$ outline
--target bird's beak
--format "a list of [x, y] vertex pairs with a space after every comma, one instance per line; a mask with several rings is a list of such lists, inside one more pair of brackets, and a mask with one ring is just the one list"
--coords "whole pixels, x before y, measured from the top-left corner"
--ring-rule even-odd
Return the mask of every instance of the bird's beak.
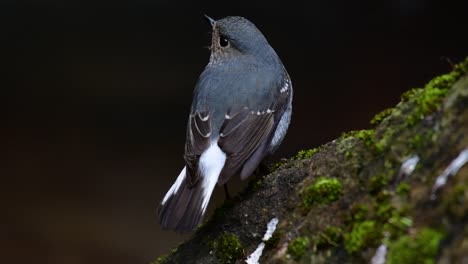
[[206, 20], [210, 23], [211, 27], [215, 27], [214, 26], [216, 22], [216, 21], [207, 15], [205, 13], [204, 17], [205, 15]]

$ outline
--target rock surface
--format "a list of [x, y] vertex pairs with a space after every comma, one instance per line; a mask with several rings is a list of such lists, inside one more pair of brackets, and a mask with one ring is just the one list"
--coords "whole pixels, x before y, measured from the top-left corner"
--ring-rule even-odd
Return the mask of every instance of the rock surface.
[[335, 140], [316, 149], [299, 152], [297, 156], [273, 166], [269, 174], [256, 176], [246, 190], [217, 209], [213, 217], [197, 229], [193, 236], [167, 256], [160, 257], [155, 263], [245, 263], [246, 259], [259, 245], [271, 219], [278, 218], [279, 222], [274, 234], [265, 244], [260, 263], [432, 263], [468, 263], [468, 167], [461, 163], [458, 171], [452, 171], [444, 186], [433, 188], [437, 178], [463, 150], [468, 147], [468, 59], [454, 67], [452, 72], [432, 79], [423, 89], [413, 89], [402, 95], [402, 101], [394, 108], [385, 110], [373, 119], [374, 129], [350, 132]]

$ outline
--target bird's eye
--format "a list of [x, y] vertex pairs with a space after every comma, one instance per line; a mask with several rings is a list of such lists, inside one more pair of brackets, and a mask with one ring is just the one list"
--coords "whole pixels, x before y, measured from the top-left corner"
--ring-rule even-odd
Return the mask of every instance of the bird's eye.
[[222, 47], [226, 47], [230, 44], [229, 43], [228, 39], [222, 36], [220, 36], [219, 43], [220, 46]]

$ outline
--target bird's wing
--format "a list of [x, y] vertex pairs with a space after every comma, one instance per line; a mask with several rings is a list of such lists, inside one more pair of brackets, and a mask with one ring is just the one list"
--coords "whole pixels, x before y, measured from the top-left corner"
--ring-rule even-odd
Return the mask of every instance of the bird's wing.
[[[225, 118], [220, 130], [220, 136], [218, 142], [219, 147], [225, 152], [228, 158], [226, 162], [220, 177], [217, 183], [223, 183], [240, 170], [246, 162], [263, 143], [269, 144], [273, 136], [279, 121], [290, 101], [291, 93], [291, 87], [289, 78], [285, 78], [275, 92], [274, 100], [268, 107], [261, 109], [254, 109], [246, 107], [226, 113]], [[267, 152], [266, 147], [260, 155], [255, 155], [256, 161], [252, 162], [257, 165]]]
[[[217, 138], [219, 148], [228, 156], [217, 183], [223, 183], [241, 170], [244, 164], [262, 144], [271, 141], [279, 121], [286, 109], [292, 95], [291, 84], [289, 77], [285, 71], [283, 78], [277, 78], [275, 83], [268, 74], [260, 72], [237, 71], [231, 70], [227, 72], [216, 72], [217, 69], [209, 67], [203, 72], [196, 87], [194, 103], [189, 117], [184, 158], [187, 166], [187, 177], [192, 187], [200, 178], [198, 165], [200, 157], [212, 144], [212, 140]], [[264, 152], [254, 155], [259, 161], [264, 157]], [[243, 82], [231, 81], [242, 78]], [[221, 79], [217, 76], [229, 76]]]
[[187, 167], [187, 171], [189, 186], [193, 186], [197, 181], [199, 177], [198, 166], [198, 161], [202, 153], [209, 147], [210, 143], [210, 139], [212, 132], [211, 117], [209, 111], [196, 111], [191, 113], [189, 117], [187, 133], [186, 138], [185, 153], [184, 157]]

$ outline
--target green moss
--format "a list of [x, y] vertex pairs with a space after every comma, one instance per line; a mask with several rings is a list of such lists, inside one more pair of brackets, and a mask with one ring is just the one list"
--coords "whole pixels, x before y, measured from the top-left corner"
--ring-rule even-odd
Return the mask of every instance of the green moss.
[[[461, 220], [465, 218], [467, 214], [468, 210], [468, 205], [465, 193], [467, 189], [467, 185], [464, 183], [458, 183], [449, 191], [445, 193], [443, 200], [443, 205], [451, 215]], [[458, 179], [462, 181], [466, 181], [466, 179]]]
[[450, 73], [441, 75], [434, 78], [426, 85], [426, 88], [430, 88], [447, 89], [451, 87], [458, 79], [461, 75], [457, 72], [455, 71]]
[[461, 184], [457, 184], [454, 188], [453, 190], [453, 194], [456, 198], [457, 196], [457, 200], [461, 197], [463, 197], [465, 192], [465, 185]]
[[272, 166], [271, 164], [269, 169], [271, 173], [272, 172], [273, 172], [280, 168], [288, 162], [290, 160], [285, 159], [281, 159], [281, 160], [277, 162], [272, 164]]
[[339, 198], [342, 193], [342, 186], [338, 179], [330, 178], [320, 177], [312, 184], [305, 189], [304, 193], [304, 197], [303, 201], [305, 206], [308, 207], [315, 203], [322, 204], [326, 204], [335, 201]]
[[407, 124], [411, 126], [416, 124], [428, 115], [438, 109], [443, 99], [447, 94], [449, 90], [461, 76], [468, 71], [468, 57], [462, 63], [455, 65], [452, 72], [434, 78], [426, 84], [424, 88], [414, 88], [404, 93], [401, 97], [401, 101], [408, 101], [414, 103], [414, 109], [406, 118]]
[[178, 249], [179, 249], [180, 243], [179, 246], [176, 247], [171, 250], [171, 251], [172, 256], [173, 254], [177, 253]]
[[150, 264], [162, 264], [166, 262], [167, 260], [167, 256], [165, 255], [163, 256], [158, 257], [155, 261], [150, 262]]
[[421, 88], [413, 88], [405, 92], [401, 95], [401, 101], [406, 102], [404, 101], [408, 101], [422, 92], [424, 90]]
[[438, 108], [443, 99], [447, 94], [449, 90], [453, 85], [463, 74], [467, 72], [468, 66], [468, 57], [465, 61], [459, 64], [455, 65], [452, 72], [434, 78], [425, 85], [424, 89], [418, 88], [412, 89], [404, 93], [401, 97], [402, 101], [408, 101], [413, 102], [415, 106], [412, 112], [406, 117], [407, 124], [411, 126], [416, 124]]
[[375, 131], [373, 130], [360, 130], [356, 131], [351, 131], [344, 133], [341, 135], [340, 139], [355, 138], [359, 139], [360, 140], [369, 148], [376, 153], [380, 153], [384, 150], [385, 146], [380, 141], [376, 141], [375, 136]]
[[400, 195], [408, 195], [410, 191], [410, 189], [411, 189], [409, 184], [405, 182], [403, 182], [399, 184], [396, 189], [396, 193]]
[[373, 143], [374, 130], [354, 130], [352, 131], [344, 132], [340, 137], [340, 139], [355, 138], [357, 138], [363, 141], [366, 146], [371, 146]]
[[434, 134], [435, 133], [431, 130], [430, 130], [423, 132], [424, 133], [417, 134], [411, 139], [410, 143], [410, 147], [415, 150], [418, 150], [432, 143]]
[[339, 242], [342, 232], [342, 231], [339, 227], [333, 226], [327, 226], [327, 227], [324, 232], [325, 235], [328, 236], [329, 240], [334, 242], [337, 243]]
[[413, 112], [407, 116], [407, 122], [410, 126], [414, 125], [424, 118], [428, 114], [436, 110], [439, 106], [445, 96], [449, 90], [440, 88], [432, 87], [426, 87], [415, 99], [415, 106]]
[[408, 264], [417, 263], [430, 264], [435, 263], [435, 260], [440, 242], [443, 237], [443, 234], [432, 229], [426, 228], [420, 231], [414, 236], [405, 235], [400, 237], [397, 241], [390, 243], [389, 247], [388, 264]]
[[[263, 174], [265, 175], [253, 175], [254, 177], [248, 182], [248, 186], [247, 190], [252, 191], [256, 191], [261, 187], [263, 182], [267, 175], [268, 174]], [[272, 168], [273, 167], [270, 167], [270, 171]], [[229, 206], [232, 207], [232, 206], [233, 205]]]
[[392, 108], [387, 108], [374, 116], [370, 122], [370, 124], [375, 125], [379, 124], [383, 121], [382, 120], [391, 115], [394, 109]]
[[244, 252], [243, 248], [238, 238], [235, 234], [229, 233], [225, 233], [220, 236], [213, 242], [212, 247], [219, 262], [222, 263], [234, 263], [243, 256]]
[[294, 156], [288, 160], [289, 159], [283, 159], [278, 162], [277, 162], [270, 166], [270, 171], [273, 172], [275, 171], [287, 163], [292, 160], [299, 160], [308, 159], [310, 158], [320, 150], [320, 148], [312, 148], [314, 149], [301, 150]]
[[392, 238], [398, 237], [406, 233], [413, 223], [412, 219], [407, 215], [407, 206], [400, 209], [395, 208], [389, 200], [383, 202], [377, 203], [375, 208], [377, 220], [381, 223], [383, 223], [382, 230], [386, 233]]
[[[378, 138], [377, 136], [375, 137], [376, 143], [376, 144], [382, 151], [387, 148], [392, 147], [395, 141], [395, 136], [400, 133], [399, 132], [398, 130], [399, 129], [394, 126], [389, 126], [391, 127], [387, 127], [379, 134]], [[392, 117], [396, 115], [394, 114], [393, 113]]]
[[379, 221], [384, 221], [390, 218], [394, 210], [395, 210], [391, 203], [388, 201], [384, 201], [376, 203], [375, 209], [375, 215]]
[[335, 246], [336, 247], [340, 241], [342, 236], [342, 231], [339, 227], [333, 226], [327, 226], [324, 230], [319, 232], [319, 235], [315, 237], [313, 241], [315, 249], [320, 248], [331, 246]]
[[265, 244], [266, 250], [268, 250], [276, 247], [280, 241], [281, 237], [281, 232], [279, 231], [277, 231], [272, 234], [271, 238], [266, 241], [265, 240]]
[[358, 131], [355, 136], [359, 139], [363, 141], [366, 146], [371, 147], [374, 143], [374, 138], [373, 140], [374, 134], [374, 130], [360, 130], [362, 131]]
[[287, 253], [292, 256], [296, 260], [301, 258], [305, 251], [308, 246], [309, 246], [310, 242], [308, 238], [306, 237], [297, 237], [297, 238], [293, 240], [288, 244], [288, 248]]
[[344, 235], [344, 244], [347, 251], [352, 254], [357, 253], [367, 248], [375, 246], [382, 242], [383, 234], [388, 234], [392, 239], [406, 233], [413, 223], [411, 218], [407, 216], [406, 212], [407, 208], [403, 206], [402, 208], [398, 209], [393, 205], [394, 197], [392, 192], [385, 190], [381, 190], [376, 195], [369, 197], [370, 199], [363, 203], [355, 203], [350, 210], [350, 216], [346, 217], [345, 224], [349, 229]]
[[391, 238], [394, 238], [399, 237], [403, 234], [407, 232], [409, 228], [413, 225], [413, 220], [409, 217], [402, 216], [399, 212], [395, 211], [393, 211], [391, 216], [386, 222], [383, 227], [384, 232], [388, 232], [389, 233]]
[[424, 118], [426, 115], [431, 113], [437, 109], [445, 96], [446, 96], [449, 90], [453, 85], [467, 69], [468, 60], [465, 60], [464, 62], [455, 66], [452, 72], [434, 78], [422, 89], [411, 90], [403, 94], [402, 99], [405, 98], [415, 103], [415, 107], [412, 113], [407, 116], [407, 123], [410, 125], [414, 125]]
[[356, 223], [353, 227], [352, 231], [344, 235], [344, 242], [346, 250], [350, 253], [356, 253], [361, 250], [367, 247], [375, 245], [381, 237], [381, 233], [374, 221], [368, 221], [370, 220], [359, 223]]
[[226, 199], [221, 206], [215, 209], [212, 219], [214, 220], [218, 220], [223, 218], [228, 210], [232, 208], [235, 205], [236, 201], [235, 199]]
[[464, 61], [458, 64], [456, 64], [453, 70], [455, 72], [461, 76], [462, 75], [468, 72], [468, 56]]
[[300, 150], [293, 159], [298, 160], [306, 159], [310, 158], [319, 151], [319, 148], [314, 148], [312, 149], [304, 150]]
[[379, 192], [382, 189], [387, 186], [388, 182], [389, 182], [389, 178], [386, 173], [381, 173], [376, 175], [375, 175], [370, 178], [368, 189], [370, 193], [375, 194]]
[[410, 143], [413, 148], [419, 148], [422, 144], [422, 136], [419, 134], [417, 134], [412, 138]]
[[389, 202], [392, 197], [392, 193], [390, 191], [386, 190], [382, 190], [382, 191], [378, 193], [375, 197], [375, 201], [379, 202], [377, 203]]
[[369, 211], [368, 206], [367, 204], [356, 204], [352, 206], [351, 211], [352, 220], [355, 222], [363, 221], [363, 220], [367, 219]]

